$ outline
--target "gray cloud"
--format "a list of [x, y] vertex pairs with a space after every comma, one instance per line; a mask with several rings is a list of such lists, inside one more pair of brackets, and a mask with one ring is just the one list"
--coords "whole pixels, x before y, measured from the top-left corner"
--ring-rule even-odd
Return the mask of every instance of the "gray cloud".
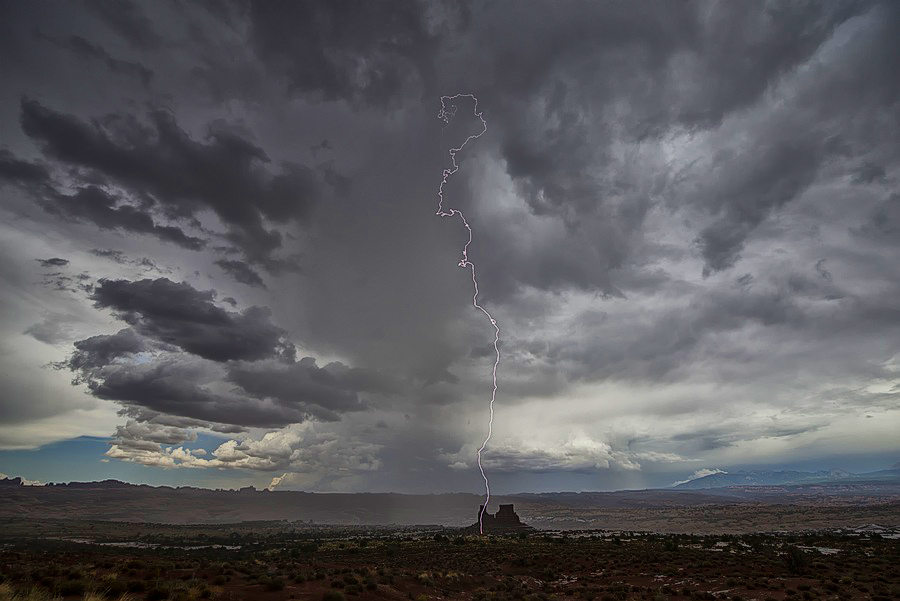
[[89, 0], [85, 3], [91, 11], [109, 27], [124, 39], [137, 48], [144, 50], [153, 50], [158, 48], [163, 41], [150, 20], [138, 5], [128, 0], [120, 2], [111, 2], [107, 0]]
[[131, 408], [126, 414], [140, 421], [175, 427], [172, 422], [163, 422], [165, 413], [189, 419], [177, 426], [213, 428], [212, 423], [265, 427], [281, 426], [313, 418], [328, 421], [339, 420], [343, 414], [370, 409], [359, 393], [394, 395], [403, 391], [398, 382], [385, 374], [361, 368], [350, 368], [336, 361], [320, 368], [311, 356], [294, 363], [294, 347], [284, 336], [285, 332], [268, 322], [269, 311], [255, 306], [240, 313], [227, 311], [213, 304], [213, 291], [200, 292], [186, 283], [177, 284], [163, 277], [155, 280], [101, 280], [91, 295], [97, 307], [113, 309], [118, 318], [132, 325], [114, 334], [95, 336], [74, 342], [75, 352], [55, 367], [74, 371], [77, 383], [85, 383], [92, 394], [98, 398], [120, 402]]
[[74, 55], [86, 61], [96, 61], [102, 64], [113, 73], [127, 75], [138, 78], [145, 87], [149, 87], [153, 78], [153, 72], [149, 69], [137, 62], [121, 60], [113, 57], [101, 46], [93, 43], [81, 36], [72, 35], [64, 40], [51, 40], [52, 42], [69, 51]]
[[341, 412], [367, 410], [366, 404], [360, 399], [358, 392], [366, 392], [385, 394], [395, 394], [401, 391], [398, 384], [383, 374], [369, 370], [348, 367], [339, 363], [331, 363], [319, 369], [314, 358], [306, 357], [296, 363], [285, 365], [268, 364], [235, 366], [229, 369], [228, 379], [255, 397], [274, 399], [286, 404], [302, 403], [321, 419], [336, 420]]
[[[807, 189], [814, 180], [820, 161], [815, 148], [795, 140], [786, 140], [775, 144], [766, 144], [749, 152], [739, 160], [724, 161], [724, 165], [713, 165], [721, 179], [712, 183], [713, 188], [709, 193], [711, 201], [720, 205], [713, 209], [718, 218], [701, 232], [697, 240], [705, 260], [704, 275], [730, 268], [738, 261], [739, 254], [749, 233], [763, 221], [771, 211], [785, 204]], [[736, 171], [728, 172], [729, 166]]]
[[276, 356], [294, 358], [294, 346], [284, 338], [285, 332], [269, 321], [270, 313], [262, 307], [252, 307], [240, 313], [230, 312], [212, 304], [216, 294], [212, 291], [199, 291], [185, 282], [176, 283], [166, 278], [136, 280], [101, 280], [92, 295], [96, 307], [112, 309], [120, 319], [130, 324], [143, 335], [214, 361], [253, 360]]
[[172, 426], [129, 420], [126, 425], [117, 427], [113, 444], [124, 446], [140, 441], [158, 445], [175, 445], [196, 440], [196, 433], [188, 431]]
[[102, 229], [107, 229], [154, 235], [161, 239], [191, 250], [198, 250], [204, 247], [205, 243], [202, 239], [185, 234], [179, 227], [157, 224], [150, 213], [132, 205], [123, 203], [120, 199], [97, 187], [89, 186], [80, 189], [72, 195], [55, 194], [44, 200], [44, 207], [47, 211], [73, 220], [90, 222]]
[[[0, 56], [10, 56], [2, 127], [11, 133], [0, 156], [2, 235], [16, 241], [4, 255], [31, 275], [2, 271], [5, 339], [0, 367], [22, 398], [0, 407], [8, 422], [68, 434], [61, 409], [40, 386], [17, 379], [23, 362], [63, 366], [99, 403], [119, 427], [107, 457], [154, 466], [240, 469], [277, 475], [276, 485], [327, 489], [476, 490], [472, 459], [484, 436], [491, 379], [491, 327], [473, 306], [471, 273], [456, 266], [467, 233], [458, 220], [435, 217], [440, 171], [449, 167], [448, 150], [478, 128], [471, 102], [462, 99], [450, 125], [435, 118], [441, 94], [475, 93], [489, 129], [458, 156], [460, 168], [445, 187], [447, 205], [463, 210], [473, 229], [469, 256], [478, 267], [479, 297], [502, 327], [495, 431], [484, 459], [503, 489], [664, 485], [701, 467], [896, 452], [900, 281], [900, 212], [894, 187], [900, 170], [897, 6], [874, 0], [745, 3], [443, 2], [146, 4], [91, 2], [88, 12], [36, 3], [0, 17]], [[235, 434], [216, 449], [197, 450], [196, 433]], [[15, 438], [0, 425], [0, 441]]]
[[36, 259], [42, 267], [63, 267], [69, 264], [69, 260], [56, 257], [46, 259]]
[[48, 213], [73, 220], [92, 223], [101, 229], [116, 230], [153, 235], [161, 239], [191, 250], [201, 250], [205, 245], [205, 240], [187, 235], [181, 228], [169, 225], [160, 225], [149, 211], [123, 201], [120, 197], [94, 185], [80, 187], [74, 193], [68, 194], [57, 189], [48, 170], [40, 165], [19, 160], [7, 152], [5, 157], [0, 154], [0, 177], [4, 182], [17, 185], [35, 198]]
[[182, 353], [160, 352], [139, 361], [133, 359], [136, 353], [155, 350], [150, 342], [132, 339], [133, 332], [125, 330], [114, 337], [97, 337], [76, 343], [78, 350], [68, 361], [56, 366], [74, 370], [78, 382], [87, 384], [89, 391], [97, 398], [121, 403], [126, 407], [123, 414], [140, 422], [176, 428], [205, 428], [224, 433], [240, 431], [245, 427], [276, 428], [309, 420], [336, 421], [349, 412], [367, 411], [369, 407], [358, 395], [360, 387], [354, 380], [337, 378], [325, 368], [316, 368], [314, 358], [305, 358], [297, 363], [283, 366], [244, 364], [223, 368], [220, 364]]
[[216, 261], [216, 264], [237, 281], [246, 285], [266, 289], [265, 284], [260, 275], [255, 271], [244, 261], [223, 259]]
[[[209, 129], [208, 145], [194, 141], [176, 122], [172, 114], [162, 110], [151, 112], [143, 124], [132, 115], [112, 115], [87, 123], [74, 116], [54, 111], [33, 100], [22, 100], [22, 130], [41, 145], [45, 155], [70, 165], [88, 169], [128, 189], [141, 205], [155, 205], [171, 219], [188, 219], [204, 208], [212, 210], [229, 229], [227, 237], [241, 248], [249, 260], [272, 269], [285, 269], [289, 264], [270, 255], [281, 246], [281, 233], [265, 227], [264, 218], [281, 223], [308, 218], [311, 206], [319, 196], [317, 177], [310, 169], [295, 163], [282, 163], [280, 174], [270, 175], [262, 166], [271, 161], [262, 149], [227, 129]], [[77, 217], [94, 220], [102, 227], [116, 227], [157, 234], [175, 240], [174, 228], [153, 225], [147, 211], [128, 204], [113, 208], [114, 198], [96, 186], [86, 186], [73, 195], [60, 198], [58, 209]]]
[[254, 399], [237, 391], [214, 391], [210, 387], [225, 375], [216, 366], [190, 356], [166, 355], [147, 363], [133, 362], [121, 365], [113, 365], [88, 372], [87, 378], [90, 391], [95, 397], [149, 410], [205, 422], [215, 422], [250, 427], [277, 427], [306, 420], [309, 414], [302, 407], [275, 405]]
[[[430, 87], [438, 39], [429, 20], [427, 4], [416, 2], [399, 4], [382, 0], [361, 4], [340, 0], [335, 2], [319, 1], [298, 4], [291, 2], [249, 2], [250, 38], [261, 61], [274, 71], [287, 77], [291, 89], [327, 100], [361, 101], [381, 105], [397, 99], [403, 93], [416, 94], [416, 88]], [[441, 7], [453, 12], [450, 3]]]
[[72, 337], [71, 325], [76, 321], [73, 316], [65, 314], [54, 313], [44, 318], [42, 321], [34, 324], [25, 329], [24, 333], [31, 336], [37, 340], [51, 345], [69, 341]]
[[125, 328], [112, 335], [99, 335], [74, 342], [75, 351], [72, 355], [62, 366], [76, 371], [93, 369], [102, 367], [120, 358], [151, 350], [154, 345], [140, 336], [132, 328]]
[[42, 165], [21, 160], [17, 158], [8, 150], [0, 150], [0, 177], [7, 181], [25, 185], [34, 184], [43, 184], [49, 180], [49, 171]]
[[92, 255], [107, 259], [121, 265], [127, 265], [137, 267], [147, 271], [153, 271], [161, 273], [171, 273], [172, 269], [162, 268], [148, 257], [132, 258], [126, 255], [123, 251], [111, 249], [97, 249], [95, 248], [90, 251]]

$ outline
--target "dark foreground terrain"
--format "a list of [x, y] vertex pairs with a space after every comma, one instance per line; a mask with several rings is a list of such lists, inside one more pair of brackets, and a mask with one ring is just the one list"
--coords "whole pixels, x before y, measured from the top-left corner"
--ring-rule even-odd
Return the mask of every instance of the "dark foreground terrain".
[[883, 600], [900, 598], [900, 543], [894, 530], [872, 526], [857, 529], [786, 534], [724, 535], [702, 536], [590, 531], [542, 532], [529, 536], [503, 537], [460, 536], [457, 530], [445, 528], [378, 528], [320, 527], [288, 522], [258, 522], [227, 525], [180, 526], [128, 523], [11, 519], [0, 520], [0, 601], [63, 599], [155, 601], [333, 599], [610, 599], [761, 599], [860, 599]]

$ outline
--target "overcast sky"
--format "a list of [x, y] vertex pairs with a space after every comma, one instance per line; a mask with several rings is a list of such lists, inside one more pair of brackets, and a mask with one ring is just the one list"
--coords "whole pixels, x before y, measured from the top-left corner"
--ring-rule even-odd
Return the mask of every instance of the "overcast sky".
[[494, 431], [483, 460], [498, 492], [663, 486], [703, 471], [765, 465], [881, 469], [900, 459], [900, 35], [900, 5], [893, 1], [769, 2], [401, 2], [332, 0], [316, 2], [80, 1], [0, 2], [0, 471], [34, 480], [101, 479], [332, 491], [477, 492], [482, 488], [474, 457], [487, 432], [494, 328], [472, 305], [472, 274], [458, 265], [467, 234], [459, 219], [436, 217], [442, 172], [452, 166], [449, 150], [482, 129], [471, 98], [451, 100], [449, 125], [438, 118], [442, 95], [474, 94], [488, 130], [458, 153], [459, 170], [444, 187], [445, 207], [461, 209], [474, 231], [468, 257], [477, 266], [480, 300], [502, 328]]

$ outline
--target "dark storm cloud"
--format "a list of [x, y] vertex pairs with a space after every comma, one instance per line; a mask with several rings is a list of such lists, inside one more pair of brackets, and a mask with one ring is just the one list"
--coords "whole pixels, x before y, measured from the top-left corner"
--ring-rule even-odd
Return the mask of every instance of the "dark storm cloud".
[[[836, 28], [873, 5], [867, 2], [804, 4], [777, 2], [731, 6], [703, 3], [614, 4], [570, 3], [563, 7], [540, 2], [505, 10], [500, 3], [475, 16], [470, 48], [492, 47], [491, 53], [471, 52], [457, 77], [468, 89], [467, 74], [474, 78], [484, 106], [490, 107], [489, 124], [511, 176], [535, 213], [558, 215], [572, 236], [563, 247], [552, 245], [538, 257], [517, 257], [500, 246], [505, 268], [496, 268], [500, 284], [514, 289], [516, 283], [502, 280], [518, 276], [520, 282], [552, 290], [566, 285], [618, 294], [608, 273], [625, 265], [643, 236], [644, 219], [670, 177], [666, 165], [656, 165], [656, 178], [630, 177], [628, 164], [616, 158], [615, 142], [656, 141], [676, 129], [701, 130], [718, 127], [725, 117], [756, 103], [784, 77], [806, 61], [834, 34]], [[772, 211], [793, 199], [810, 184], [823, 157], [818, 140], [762, 140], [744, 156], [731, 162], [735, 171], [718, 182], [708, 209], [719, 218], [697, 236], [709, 274], [735, 264], [745, 239]], [[604, 107], [615, 110], [614, 116], [604, 115]], [[865, 85], [884, 85], [873, 80]]]
[[168, 356], [146, 364], [130, 364], [112, 367], [95, 374], [87, 383], [92, 394], [98, 398], [145, 408], [158, 412], [204, 421], [212, 421], [250, 427], [278, 427], [291, 423], [304, 421], [309, 414], [299, 408], [282, 406], [261, 402], [237, 392], [217, 393], [207, 386], [219, 376], [202, 362], [189, 356]]
[[216, 261], [216, 264], [232, 277], [236, 281], [251, 286], [266, 289], [265, 284], [259, 274], [255, 271], [244, 261], [223, 259]]
[[199, 250], [205, 247], [206, 241], [188, 235], [179, 227], [158, 224], [150, 212], [139, 206], [133, 205], [95, 185], [77, 188], [75, 192], [68, 194], [59, 190], [54, 183], [49, 171], [42, 165], [19, 160], [6, 151], [0, 151], [0, 179], [16, 185], [31, 195], [50, 214], [76, 221], [92, 223], [101, 229], [122, 231], [152, 235], [160, 239], [191, 250]]
[[[251, 26], [251, 40], [261, 61], [273, 72], [286, 76], [292, 90], [327, 100], [363, 101], [370, 104], [383, 105], [405, 93], [414, 94], [431, 83], [438, 40], [429, 25], [428, 4], [421, 2], [396, 2], [377, 0], [362, 3], [345, 0], [319, 0], [298, 3], [289, 1], [250, 1], [248, 13]], [[454, 11], [448, 2], [445, 9]]]
[[360, 392], [395, 394], [401, 390], [398, 384], [383, 374], [366, 369], [350, 368], [340, 363], [332, 363], [320, 368], [313, 358], [307, 357], [293, 364], [283, 365], [270, 364], [235, 366], [229, 369], [229, 380], [241, 386], [247, 393], [260, 398], [272, 398], [286, 404], [301, 402], [305, 405], [319, 407], [326, 412], [323, 416], [336, 416], [337, 412], [358, 411], [366, 408], [366, 404], [358, 397]]
[[852, 182], [859, 184], [870, 184], [874, 182], [884, 182], [886, 173], [883, 167], [873, 163], [865, 162], [854, 177]]
[[761, 438], [768, 438], [772, 439], [793, 437], [801, 434], [819, 431], [825, 426], [825, 422], [818, 419], [815, 423], [811, 423], [801, 426], [780, 424], [776, 421], [766, 424], [748, 427], [738, 432], [726, 427], [704, 429], [689, 433], [672, 436], [671, 441], [690, 446], [694, 449], [702, 451], [733, 447], [741, 443]]
[[[230, 378], [242, 386], [246, 385], [253, 396], [279, 399], [286, 405], [301, 408], [305, 416], [311, 416], [320, 421], [337, 421], [341, 419], [341, 414], [350, 411], [361, 411], [369, 408], [355, 393], [321, 386], [316, 386], [314, 382], [305, 381], [299, 382], [296, 390], [287, 391], [285, 379], [274, 382], [263, 382], [258, 374], [233, 369]], [[295, 422], [304, 421], [295, 418]]]
[[240, 313], [227, 311], [213, 304], [215, 293], [211, 291], [199, 291], [185, 282], [176, 283], [166, 278], [135, 280], [101, 280], [91, 297], [98, 308], [108, 308], [143, 335], [213, 361], [254, 360], [277, 356], [293, 359], [294, 347], [285, 337], [285, 331], [271, 323], [269, 310], [259, 307], [252, 307]]
[[[782, 107], [747, 140], [743, 148], [727, 149], [712, 166], [717, 172], [700, 191], [699, 198], [717, 219], [701, 232], [698, 241], [706, 263], [703, 273], [708, 274], [728, 268], [735, 264], [748, 237], [761, 223], [786, 204], [797, 200], [818, 177], [818, 171], [831, 163], [876, 151], [892, 153], [896, 159], [896, 146], [871, 138], [871, 129], [885, 122], [900, 123], [896, 108], [900, 89], [892, 75], [900, 47], [893, 33], [900, 22], [900, 12], [892, 5], [875, 7], [880, 23], [869, 33], [864, 53], [858, 49], [836, 59], [836, 65], [815, 65], [817, 76], [788, 95]], [[881, 172], [864, 161], [862, 169], [852, 178], [855, 183], [877, 181]], [[845, 9], [837, 13], [843, 18], [851, 16]], [[858, 95], [848, 94], [849, 89], [860, 90]]]
[[900, 229], [900, 194], [892, 193], [874, 207], [863, 224], [851, 231], [866, 237], [894, 241]]
[[92, 223], [101, 229], [118, 230], [155, 236], [161, 240], [169, 242], [190, 250], [199, 250], [205, 247], [206, 242], [199, 238], [188, 235], [178, 227], [156, 223], [150, 213], [138, 207], [124, 203], [113, 195], [94, 185], [79, 189], [71, 195], [56, 193], [44, 198], [42, 205], [49, 213], [65, 217], [77, 221]]
[[[108, 115], [102, 119], [85, 122], [73, 115], [52, 111], [34, 100], [22, 100], [21, 122], [24, 133], [40, 144], [45, 155], [68, 165], [85, 168], [124, 187], [143, 204], [154, 206], [171, 219], [190, 219], [203, 209], [211, 209], [229, 229], [227, 237], [244, 252], [248, 260], [275, 271], [291, 267], [289, 263], [271, 256], [281, 245], [281, 233], [266, 228], [265, 219], [278, 223], [307, 220], [312, 206], [320, 195], [317, 177], [312, 170], [296, 163], [282, 163], [278, 174], [272, 175], [264, 167], [270, 160], [262, 149], [235, 133], [222, 128], [209, 128], [208, 143], [196, 142], [179, 126], [171, 113], [160, 110], [152, 111], [144, 124], [131, 115]], [[75, 204], [74, 215], [87, 218], [96, 217], [101, 227], [124, 221], [148, 233], [172, 234], [170, 229], [150, 226], [148, 213], [129, 205], [111, 209], [112, 200], [104, 198], [101, 190], [88, 186], [72, 197], [76, 202], [82, 193], [90, 196]]]
[[721, 179], [712, 183], [713, 189], [709, 191], [712, 210], [721, 215], [714, 223], [703, 230], [697, 240], [705, 261], [704, 275], [728, 269], [735, 264], [749, 234], [774, 210], [795, 198], [813, 182], [822, 157], [815, 146], [793, 139], [771, 143], [765, 142], [744, 154], [740, 160], [725, 160], [723, 165], [713, 165]]
[[172, 445], [177, 445], [197, 440], [196, 433], [176, 427], [129, 420], [126, 425], [117, 427], [113, 444], [124, 445], [131, 443], [144, 442], [155, 443], [157, 449], [159, 444]]
[[125, 328], [115, 334], [94, 336], [74, 343], [75, 351], [67, 361], [60, 366], [76, 371], [84, 371], [105, 366], [117, 359], [142, 352], [151, 350], [155, 347], [147, 340], [138, 335], [132, 328]]
[[[180, 428], [205, 427], [224, 432], [232, 432], [245, 427], [279, 427], [307, 420], [312, 412], [298, 398], [291, 404], [275, 403], [248, 395], [239, 389], [218, 392], [212, 388], [225, 376], [219, 364], [182, 353], [162, 353], [143, 361], [133, 361], [133, 354], [147, 350], [160, 351], [147, 340], [136, 336], [128, 329], [112, 337], [96, 337], [75, 344], [78, 349], [68, 361], [56, 366], [74, 370], [77, 383], [84, 383], [95, 398], [121, 403], [125, 408], [125, 414], [142, 422], [146, 421]], [[333, 411], [328, 416], [337, 416]]]
[[244, 427], [235, 425], [212, 422], [183, 417], [157, 412], [147, 408], [138, 406], [126, 406], [118, 411], [118, 416], [130, 418], [138, 422], [147, 423], [184, 429], [189, 428], [204, 428], [221, 433], [235, 434], [246, 431]]
[[102, 47], [80, 36], [73, 35], [63, 40], [53, 42], [71, 52], [76, 56], [84, 60], [92, 60], [101, 63], [113, 73], [137, 77], [145, 87], [149, 87], [153, 78], [153, 71], [136, 62], [121, 60], [113, 57]]
[[[339, 421], [344, 414], [369, 410], [369, 406], [360, 396], [361, 392], [377, 393], [394, 392], [397, 385], [383, 375], [331, 365], [321, 368], [317, 367], [313, 358], [305, 358], [298, 362], [273, 364], [265, 362], [234, 364], [226, 368], [216, 363], [182, 353], [173, 353], [127, 329], [111, 336], [99, 336], [76, 342], [76, 352], [65, 362], [55, 366], [75, 371], [77, 382], [87, 384], [88, 389], [95, 397], [125, 404], [124, 414], [139, 421], [182, 428], [203, 427], [222, 432], [234, 432], [243, 427], [280, 427], [313, 419], [321, 421]], [[151, 351], [154, 356], [135, 362], [134, 354]]]
[[42, 285], [48, 288], [59, 291], [76, 292], [83, 292], [90, 293], [93, 289], [92, 277], [88, 273], [84, 272], [78, 274], [68, 275], [60, 271], [45, 273], [40, 281]]
[[107, 0], [86, 0], [87, 7], [104, 23], [133, 46], [142, 50], [153, 50], [158, 49], [162, 42], [162, 38], [155, 30], [153, 23], [144, 13], [140, 6], [128, 0], [117, 1]]
[[42, 165], [21, 160], [17, 158], [10, 152], [4, 149], [0, 151], [0, 177], [4, 180], [22, 185], [42, 185], [49, 181], [50, 176], [48, 170]]
[[98, 308], [108, 308], [132, 326], [112, 335], [95, 336], [75, 343], [75, 353], [55, 367], [70, 369], [95, 397], [125, 404], [131, 417], [162, 424], [161, 414], [200, 422], [183, 422], [178, 427], [212, 423], [259, 427], [278, 427], [311, 419], [336, 422], [344, 413], [368, 410], [369, 406], [359, 394], [395, 395], [403, 389], [392, 377], [371, 370], [352, 368], [336, 362], [320, 368], [312, 357], [294, 363], [294, 347], [285, 337], [284, 331], [270, 323], [268, 310], [254, 306], [240, 313], [227, 311], [215, 305], [213, 291], [199, 291], [187, 284], [160, 278], [139, 280], [100, 280], [91, 297]]
[[[724, 378], [734, 369], [749, 369], [752, 364], [763, 373], [777, 371], [771, 362], [780, 362], [782, 368], [802, 357], [779, 357], [773, 350], [745, 348], [742, 342], [744, 333], [765, 331], [775, 339], [788, 338], [792, 345], [811, 349], [830, 340], [836, 344], [843, 331], [894, 331], [900, 326], [886, 298], [862, 300], [854, 291], [841, 288], [820, 261], [809, 269], [810, 275], [793, 271], [771, 275], [760, 282], [747, 274], [738, 279], [739, 284], [707, 292], [686, 304], [660, 308], [653, 320], [646, 321], [628, 311], [609, 314], [592, 310], [579, 314], [575, 320], [581, 332], [578, 336], [550, 332], [535, 340], [524, 333], [518, 333], [523, 339], [508, 340], [504, 354], [509, 374], [506, 387], [510, 393], [522, 397], [551, 394], [576, 381], [599, 381], [668, 382], [677, 381], [703, 369], [723, 370], [715, 376]], [[852, 362], [841, 355], [832, 359], [839, 364]], [[732, 358], [737, 364], [729, 367]]]
[[52, 258], [46, 259], [36, 259], [42, 267], [61, 267], [65, 266], [69, 264], [69, 260], [56, 257]]
[[825, 265], [826, 263], [826, 259], [821, 259], [816, 262], [815, 267], [816, 272], [818, 273], [820, 277], [830, 282], [833, 280], [833, 276], [827, 269]]
[[164, 273], [172, 271], [170, 269], [162, 268], [148, 257], [132, 258], [126, 255], [123, 251], [111, 249], [100, 249], [94, 248], [89, 252], [95, 256], [107, 259], [121, 265], [126, 265], [138, 267], [150, 271], [154, 271]]

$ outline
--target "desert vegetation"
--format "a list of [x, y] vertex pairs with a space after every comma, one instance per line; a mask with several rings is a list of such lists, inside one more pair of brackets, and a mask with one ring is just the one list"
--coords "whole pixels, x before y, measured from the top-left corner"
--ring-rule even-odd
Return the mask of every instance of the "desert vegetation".
[[63, 525], [10, 523], [0, 538], [0, 601], [48, 601], [52, 599], [103, 601], [289, 600], [394, 599], [549, 600], [706, 599], [759, 600], [860, 599], [883, 600], [900, 598], [900, 541], [875, 534], [851, 535], [821, 532], [759, 535], [669, 535], [634, 532], [543, 532], [528, 536], [500, 537], [464, 536], [448, 528], [413, 529], [300, 527], [289, 523], [261, 523], [189, 528], [158, 525], [68, 522]]

